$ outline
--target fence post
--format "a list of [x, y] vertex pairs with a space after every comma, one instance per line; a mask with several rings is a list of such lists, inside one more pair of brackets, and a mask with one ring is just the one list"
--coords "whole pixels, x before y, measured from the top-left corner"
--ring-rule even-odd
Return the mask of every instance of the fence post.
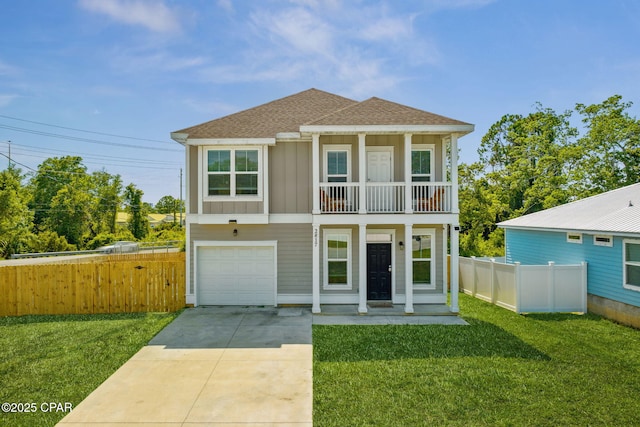
[[550, 308], [550, 312], [555, 312], [555, 271], [554, 267], [556, 262], [550, 261], [548, 263], [548, 295]]
[[471, 262], [473, 282], [472, 289], [472, 296], [474, 297], [476, 296], [477, 286], [476, 262], [476, 256], [471, 256]]
[[491, 279], [490, 288], [490, 296], [492, 304], [496, 304], [495, 280], [495, 258], [490, 258], [490, 263], [491, 261], [490, 268]]
[[521, 312], [521, 292], [520, 267], [521, 263], [519, 262], [515, 262], [515, 275], [514, 273], [515, 279], [516, 304], [515, 311], [518, 314], [522, 313]]
[[583, 313], [587, 313], [588, 311], [587, 296], [587, 262], [583, 261], [581, 263], [581, 277], [582, 293], [581, 291]]

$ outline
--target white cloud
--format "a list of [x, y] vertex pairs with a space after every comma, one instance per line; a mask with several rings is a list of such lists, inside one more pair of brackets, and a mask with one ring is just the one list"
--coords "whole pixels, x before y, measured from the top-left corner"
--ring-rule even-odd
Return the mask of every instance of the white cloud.
[[234, 11], [233, 5], [231, 0], [218, 0], [217, 3], [219, 7], [226, 11], [230, 13], [233, 13]]
[[174, 32], [180, 29], [178, 17], [176, 12], [168, 8], [162, 1], [152, 0], [79, 0], [79, 5], [83, 8], [92, 12], [106, 15], [118, 22], [131, 25], [139, 25], [156, 32]]
[[1, 61], [0, 62], [0, 76], [6, 76], [16, 74], [17, 70], [17, 68]]
[[14, 99], [18, 98], [18, 95], [8, 94], [0, 94], [0, 107], [5, 107], [9, 105]]

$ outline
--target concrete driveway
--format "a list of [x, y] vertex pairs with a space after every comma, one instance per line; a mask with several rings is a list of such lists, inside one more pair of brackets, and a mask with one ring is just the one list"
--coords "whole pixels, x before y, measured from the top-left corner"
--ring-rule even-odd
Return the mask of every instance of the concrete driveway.
[[144, 425], [182, 426], [279, 425], [312, 426], [312, 346], [311, 335], [312, 315], [307, 308], [277, 308], [199, 307], [186, 310], [83, 401], [57, 425], [62, 427], [75, 425], [92, 426], [116, 425], [120, 427]]

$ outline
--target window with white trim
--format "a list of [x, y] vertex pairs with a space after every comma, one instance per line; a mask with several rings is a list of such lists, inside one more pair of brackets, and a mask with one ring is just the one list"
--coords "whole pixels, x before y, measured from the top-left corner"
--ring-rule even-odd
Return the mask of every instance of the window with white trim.
[[594, 235], [593, 238], [593, 244], [597, 246], [601, 246], [612, 247], [613, 245], [613, 239], [611, 235]]
[[324, 231], [324, 289], [339, 289], [348, 290], [352, 288], [351, 271], [351, 254], [352, 250], [351, 243], [351, 230], [345, 229], [328, 229]]
[[582, 234], [580, 233], [567, 233], [566, 238], [567, 242], [572, 243], [578, 244], [582, 244]]
[[324, 160], [325, 164], [324, 173], [325, 182], [351, 182], [350, 160], [351, 154], [351, 145], [326, 145], [323, 147], [324, 155]]
[[640, 291], [640, 240], [624, 240], [623, 259], [623, 264], [624, 268], [623, 273], [624, 283], [624, 287], [631, 290]]
[[411, 172], [412, 182], [428, 182], [432, 181], [432, 171], [433, 153], [434, 151], [431, 145], [426, 145], [413, 145], [411, 151]]
[[261, 157], [261, 148], [244, 147], [240, 148], [206, 149], [205, 166], [207, 175], [205, 197], [254, 198], [261, 195], [261, 176], [262, 172]]
[[414, 289], [435, 289], [435, 270], [436, 260], [434, 259], [435, 251], [435, 242], [436, 238], [434, 229], [414, 229], [412, 238], [411, 247], [413, 263], [413, 281]]

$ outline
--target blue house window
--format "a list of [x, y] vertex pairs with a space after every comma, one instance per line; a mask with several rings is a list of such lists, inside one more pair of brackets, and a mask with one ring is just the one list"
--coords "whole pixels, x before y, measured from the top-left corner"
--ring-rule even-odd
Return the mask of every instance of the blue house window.
[[624, 288], [640, 291], [640, 240], [624, 240]]

